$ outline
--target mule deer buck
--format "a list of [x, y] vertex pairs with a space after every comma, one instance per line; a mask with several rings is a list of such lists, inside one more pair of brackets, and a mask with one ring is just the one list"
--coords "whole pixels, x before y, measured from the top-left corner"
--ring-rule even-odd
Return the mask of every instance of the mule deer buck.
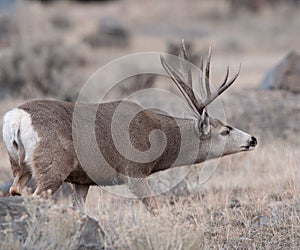
[[[14, 181], [10, 189], [10, 195], [21, 195], [24, 188], [33, 175], [38, 185], [33, 195], [40, 195], [49, 189], [52, 193], [56, 192], [63, 182], [69, 182], [74, 184], [74, 206], [80, 206], [84, 202], [90, 185], [105, 185], [128, 184], [130, 189], [146, 206], [151, 212], [157, 209], [155, 198], [149, 195], [149, 188], [145, 182], [145, 177], [157, 172], [176, 167], [203, 162], [207, 160], [244, 151], [249, 151], [255, 148], [257, 142], [256, 138], [233, 127], [224, 124], [220, 121], [208, 115], [206, 107], [231, 86], [238, 76], [239, 72], [228, 81], [229, 69], [223, 82], [217, 90], [212, 92], [209, 85], [210, 66], [211, 54], [209, 53], [205, 71], [202, 75], [200, 83], [207, 95], [205, 100], [201, 101], [196, 95], [192, 88], [192, 81], [191, 68], [180, 65], [179, 68], [174, 68], [161, 56], [161, 64], [183, 95], [188, 105], [195, 115], [195, 119], [176, 118], [149, 110], [143, 109], [138, 105], [132, 102], [118, 101], [96, 104], [81, 104], [86, 111], [96, 108], [97, 112], [94, 127], [97, 143], [106, 161], [115, 171], [107, 171], [101, 168], [102, 162], [96, 162], [100, 169], [97, 177], [89, 176], [80, 162], [76, 153], [72, 131], [72, 126], [76, 126], [72, 118], [74, 114], [74, 104], [66, 102], [42, 100], [28, 102], [6, 113], [3, 120], [3, 137], [8, 153], [14, 177]], [[114, 113], [121, 104], [128, 110], [136, 111], [137, 115], [130, 121], [129, 134], [133, 146], [138, 150], [144, 152], [150, 147], [149, 135], [154, 129], [164, 132], [166, 145], [163, 151], [157, 159], [141, 163], [128, 159], [118, 152], [113, 140], [111, 130], [111, 124]], [[181, 131], [194, 139], [187, 145], [181, 145]], [[187, 53], [183, 42], [180, 56], [182, 60], [187, 60]], [[173, 164], [181, 149], [184, 157]], [[161, 137], [154, 137], [155, 144], [159, 145]], [[204, 69], [202, 60], [201, 69]], [[84, 123], [84, 118], [80, 122]], [[219, 147], [222, 143], [223, 147]]]

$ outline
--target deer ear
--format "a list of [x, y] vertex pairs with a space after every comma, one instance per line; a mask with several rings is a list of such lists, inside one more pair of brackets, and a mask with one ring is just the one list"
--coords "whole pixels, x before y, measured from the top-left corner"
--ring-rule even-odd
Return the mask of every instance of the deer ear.
[[209, 117], [205, 109], [204, 109], [200, 118], [199, 125], [200, 135], [209, 135], [210, 133], [211, 126], [210, 125]]

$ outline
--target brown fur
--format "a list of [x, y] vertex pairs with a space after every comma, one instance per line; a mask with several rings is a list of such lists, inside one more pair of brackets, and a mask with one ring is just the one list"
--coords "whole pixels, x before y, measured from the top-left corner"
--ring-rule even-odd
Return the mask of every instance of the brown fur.
[[[202, 103], [195, 97], [192, 87], [192, 78], [190, 69], [181, 65], [183, 73], [187, 73], [187, 78], [180, 74], [169, 65], [163, 57], [161, 59], [162, 64], [176, 85], [182, 93], [195, 115], [195, 119], [180, 119], [146, 110], [134, 103], [125, 101], [119, 101], [96, 104], [77, 104], [76, 113], [74, 114], [74, 104], [64, 102], [44, 100], [29, 102], [18, 107], [30, 115], [32, 125], [39, 138], [39, 142], [34, 151], [33, 162], [31, 169], [37, 180], [37, 189], [34, 194], [38, 195], [50, 189], [53, 194], [64, 181], [75, 184], [75, 191], [74, 206], [80, 206], [84, 201], [90, 185], [111, 185], [127, 183], [131, 191], [152, 211], [158, 208], [155, 199], [150, 197], [151, 193], [145, 178], [153, 173], [174, 167], [203, 162], [210, 159], [255, 148], [257, 142], [255, 138], [239, 130], [225, 125], [219, 121], [208, 116], [205, 108], [231, 85], [236, 79], [239, 72], [228, 82], [229, 69], [224, 81], [216, 92], [211, 92], [208, 79], [199, 85], [205, 85], [207, 97]], [[141, 163], [128, 159], [120, 153], [113, 140], [112, 132], [117, 134], [119, 148], [127, 150], [130, 145], [140, 152], [147, 152], [146, 157], [152, 160]], [[167, 145], [158, 157], [152, 157], [150, 148], [158, 150], [162, 146], [164, 141]], [[82, 155], [74, 150], [78, 144], [82, 147], [85, 167], [80, 165]], [[12, 150], [10, 135], [10, 127], [5, 128], [6, 142]], [[125, 129], [129, 134], [130, 142], [124, 141], [121, 133]], [[210, 51], [205, 72], [209, 79], [210, 56]], [[112, 127], [112, 121], [115, 114], [121, 115], [117, 120], [116, 127]], [[123, 118], [131, 118], [128, 130], [124, 125]], [[186, 60], [186, 51], [183, 43], [181, 57]], [[12, 161], [12, 167], [23, 165], [22, 160], [18, 163]], [[91, 147], [92, 139], [96, 139], [97, 149]], [[98, 158], [99, 148], [105, 160]], [[152, 131], [163, 131], [164, 137], [160, 132], [153, 135]], [[120, 105], [124, 108], [122, 112], [117, 111]], [[93, 111], [97, 112], [96, 117], [93, 121]], [[83, 129], [84, 134], [77, 133]], [[93, 174], [88, 177], [91, 169]], [[89, 165], [89, 172], [85, 170]], [[106, 161], [110, 167], [105, 166]], [[93, 138], [93, 130], [96, 138]], [[131, 117], [132, 112], [136, 115]], [[76, 119], [72, 119], [75, 114]], [[22, 148], [18, 151], [22, 153]], [[15, 180], [17, 183], [20, 178]]]
[[[87, 175], [78, 162], [73, 143], [72, 134], [72, 117], [74, 109], [74, 105], [70, 103], [45, 100], [41, 100], [27, 103], [18, 107], [31, 115], [33, 127], [38, 134], [41, 140], [34, 154], [34, 163], [33, 168], [37, 182], [37, 195], [49, 189], [54, 192], [59, 188], [63, 181], [70, 182], [79, 185], [95, 185], [95, 182]], [[140, 112], [133, 120], [130, 125], [131, 142], [136, 149], [143, 151], [147, 150], [150, 146], [148, 136], [153, 129], [160, 129], [166, 134], [167, 142], [167, 147], [161, 156], [153, 162], [138, 164], [127, 159], [120, 154], [114, 146], [110, 131], [111, 119], [115, 110], [121, 102], [113, 102], [109, 103], [103, 103], [99, 105], [97, 113], [96, 125], [95, 129], [97, 138], [97, 142], [106, 161], [119, 173], [133, 177], [145, 177], [155, 172], [169, 168], [177, 157], [180, 148], [180, 131], [177, 122], [182, 122], [189, 124], [190, 120], [180, 119], [177, 121], [172, 117], [157, 114], [148, 110]], [[121, 179], [114, 183], [114, 176], [104, 176], [101, 185], [123, 184], [125, 180]], [[135, 103], [125, 102], [129, 109], [141, 109]], [[134, 192], [139, 193], [133, 189], [141, 182], [139, 181], [131, 185]], [[145, 203], [149, 203], [146, 198], [142, 198]], [[89, 105], [85, 106], [88, 110]]]
[[[155, 209], [157, 205], [154, 198], [149, 198], [150, 192], [147, 186], [147, 182], [144, 178], [156, 172], [165, 170], [171, 167], [178, 156], [181, 144], [181, 132], [187, 133], [201, 141], [197, 158], [192, 162], [187, 158], [177, 166], [202, 162], [210, 158], [221, 156], [217, 155], [213, 157], [209, 156], [210, 145], [212, 136], [201, 137], [197, 132], [195, 126], [195, 120], [175, 118], [165, 115], [158, 114], [149, 110], [144, 110], [136, 104], [129, 102], [118, 102], [100, 103], [97, 109], [95, 129], [97, 143], [105, 159], [116, 172], [107, 172], [103, 171], [99, 179], [97, 177], [97, 184], [104, 185], [109, 185], [122, 184], [126, 182], [126, 176], [135, 177], [128, 182], [130, 190], [137, 195], [145, 204], [151, 210]], [[53, 194], [64, 181], [75, 184], [75, 197], [74, 204], [79, 206], [85, 199], [89, 185], [97, 185], [87, 174], [79, 163], [73, 144], [72, 127], [77, 125], [72, 123], [74, 108], [74, 104], [64, 102], [45, 100], [27, 102], [19, 107], [31, 115], [32, 125], [39, 137], [40, 141], [34, 153], [34, 163], [31, 167], [37, 181], [37, 189], [34, 195], [39, 195], [50, 189]], [[149, 149], [150, 145], [148, 137], [151, 131], [155, 129], [160, 129], [165, 133], [167, 144], [165, 149], [161, 155], [153, 161], [148, 163], [137, 163], [129, 160], [120, 154], [114, 145], [111, 134], [111, 120], [116, 109], [121, 103], [129, 109], [134, 109], [139, 112], [132, 120], [129, 127], [129, 132], [132, 145], [138, 150], [143, 151]], [[219, 133], [222, 129], [228, 128], [216, 119], [210, 118], [211, 127]], [[96, 107], [92, 104], [82, 104], [85, 111], [82, 115], [81, 123], [86, 123], [85, 114]], [[17, 168], [31, 173], [28, 167], [21, 167], [24, 163], [20, 163], [20, 167]], [[12, 167], [19, 165], [18, 163], [12, 161]], [[20, 181], [16, 177], [15, 182]], [[15, 193], [20, 192], [20, 190], [16, 190]], [[22, 147], [22, 142], [18, 145]], [[222, 155], [226, 155], [225, 151]], [[157, 140], [162, 139], [158, 137]]]

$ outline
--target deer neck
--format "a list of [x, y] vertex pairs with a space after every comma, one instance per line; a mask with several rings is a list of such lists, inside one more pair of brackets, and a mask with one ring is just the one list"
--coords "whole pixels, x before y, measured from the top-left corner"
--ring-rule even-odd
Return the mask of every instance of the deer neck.
[[198, 124], [196, 119], [167, 118], [165, 118], [163, 122], [161, 127], [165, 134], [168, 141], [165, 151], [161, 156], [158, 164], [161, 168], [165, 169], [173, 167], [195, 164], [200, 163], [206, 160], [210, 150], [210, 139], [201, 139], [198, 130]]

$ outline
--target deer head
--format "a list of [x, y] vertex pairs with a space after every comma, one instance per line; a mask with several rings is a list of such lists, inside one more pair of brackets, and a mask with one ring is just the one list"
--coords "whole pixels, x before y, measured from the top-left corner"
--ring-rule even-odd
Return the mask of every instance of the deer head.
[[202, 101], [196, 95], [192, 87], [192, 73], [190, 63], [188, 63], [187, 54], [184, 43], [182, 40], [182, 49], [179, 55], [180, 59], [179, 68], [173, 68], [161, 55], [161, 62], [164, 68], [180, 91], [191, 109], [196, 119], [196, 128], [200, 141], [199, 157], [198, 162], [201, 162], [210, 159], [243, 151], [249, 151], [254, 149], [257, 144], [256, 138], [236, 128], [225, 124], [219, 120], [208, 115], [206, 108], [211, 103], [235, 82], [239, 74], [240, 70], [229, 80], [229, 67], [227, 67], [225, 78], [219, 88], [213, 93], [209, 85], [211, 54], [211, 49], [209, 49], [208, 57], [206, 65], [204, 70], [203, 58], [201, 59], [200, 74], [200, 92], [204, 94], [206, 93], [206, 99]]

